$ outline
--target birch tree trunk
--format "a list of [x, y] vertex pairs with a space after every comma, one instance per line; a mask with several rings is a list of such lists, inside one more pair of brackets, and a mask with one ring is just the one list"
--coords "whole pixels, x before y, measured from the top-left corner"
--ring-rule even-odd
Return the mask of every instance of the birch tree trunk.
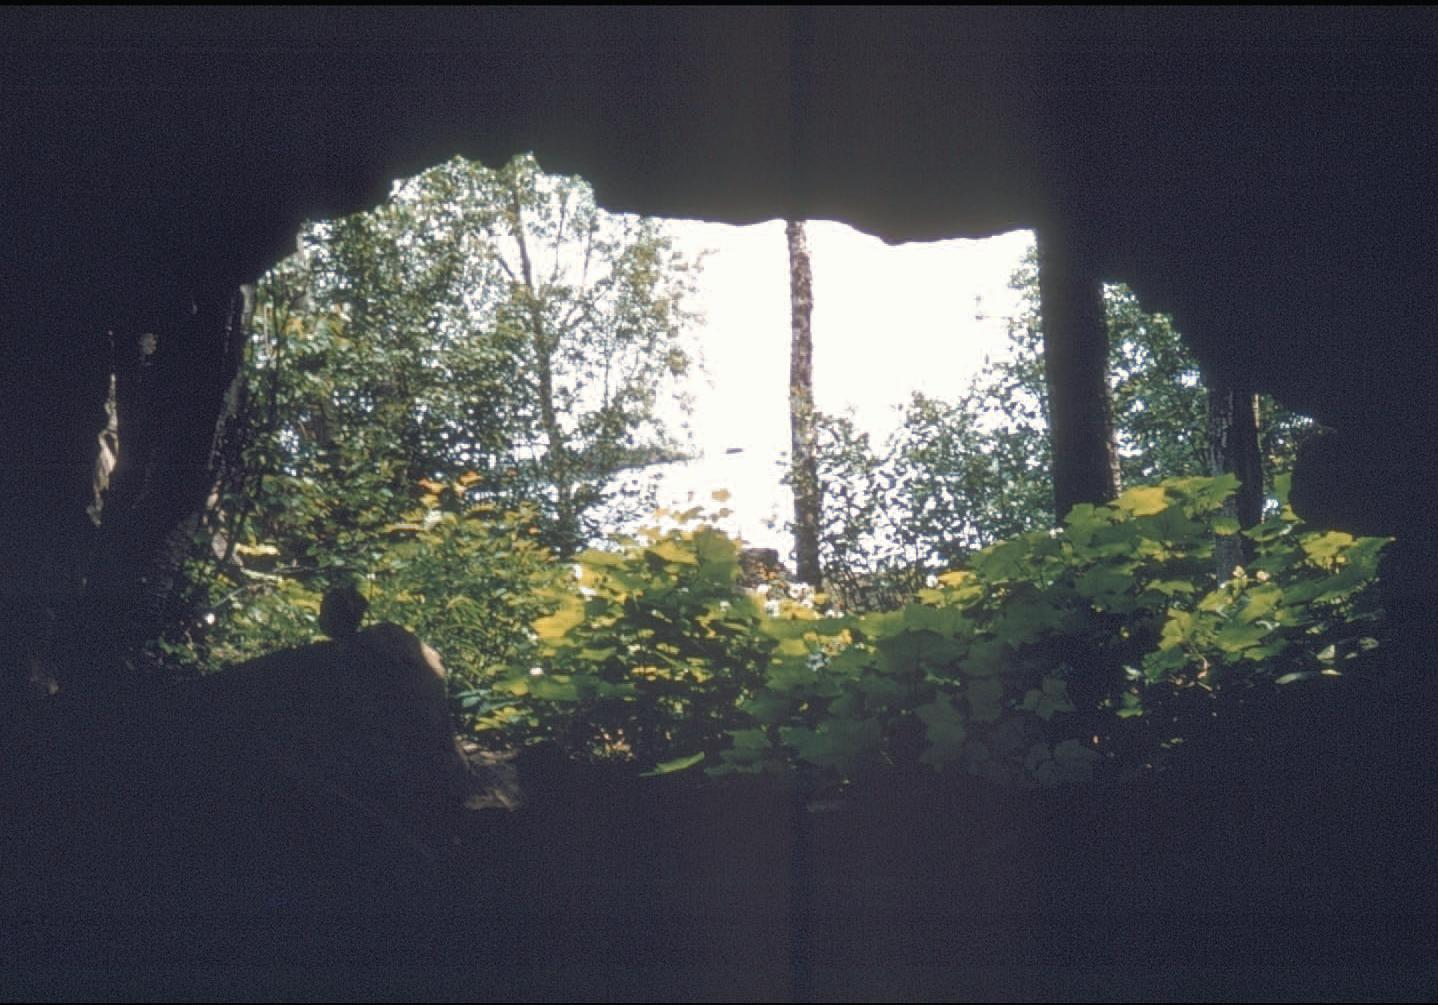
[[794, 495], [796, 579], [817, 588], [821, 585], [819, 535], [822, 500], [817, 468], [815, 421], [812, 380], [812, 275], [804, 222], [788, 221], [786, 227], [790, 266], [791, 321], [791, 358], [789, 392], [791, 436], [791, 481]]

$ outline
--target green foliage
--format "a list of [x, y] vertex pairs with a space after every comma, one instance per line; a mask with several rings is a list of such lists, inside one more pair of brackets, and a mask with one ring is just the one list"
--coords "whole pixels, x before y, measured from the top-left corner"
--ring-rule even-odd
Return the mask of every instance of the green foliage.
[[209, 668], [314, 639], [319, 598], [330, 583], [358, 580], [371, 602], [371, 617], [407, 624], [439, 650], [474, 716], [487, 713], [473, 693], [528, 646], [528, 623], [544, 609], [543, 584], [560, 574], [554, 559], [597, 537], [601, 523], [648, 510], [645, 487], [631, 473], [680, 449], [658, 418], [660, 396], [677, 393], [691, 363], [686, 304], [698, 267], [677, 256], [658, 221], [603, 213], [583, 180], [543, 175], [532, 157], [522, 155], [497, 171], [458, 158], [397, 186], [391, 198], [373, 211], [306, 228], [300, 254], [278, 265], [261, 282], [236, 405], [245, 440], [231, 444], [232, 476], [188, 574], [190, 607], [201, 616], [164, 644], [170, 661]]
[[[1031, 252], [1010, 283], [1022, 294], [1020, 315], [1009, 320], [1009, 352], [988, 362], [957, 401], [948, 402], [917, 394], [902, 408], [902, 427], [879, 449], [845, 420], [822, 416], [819, 458], [826, 503], [823, 548], [825, 572], [849, 601], [875, 609], [887, 606], [927, 573], [959, 564], [980, 548], [1053, 524], [1051, 466], [1036, 257]], [[1114, 414], [1124, 483], [1131, 484], [1209, 474], [1207, 396], [1198, 366], [1166, 315], [1147, 312], [1127, 286], [1105, 287]], [[1312, 423], [1264, 398], [1261, 403], [1261, 438], [1269, 478], [1290, 468], [1299, 436]]]
[[428, 508], [414, 520], [390, 526], [391, 540], [375, 570], [370, 617], [404, 625], [442, 654], [462, 711], [473, 714], [472, 695], [504, 673], [510, 663], [531, 649], [528, 624], [548, 609], [545, 593], [564, 572], [549, 549], [540, 542], [538, 516], [532, 507], [510, 512], [499, 511], [493, 504], [467, 505], [461, 482], [448, 485], [438, 500], [427, 495]]
[[191, 570], [192, 588], [203, 594], [201, 607], [210, 612], [209, 624], [195, 626], [182, 644], [171, 644], [171, 656], [203, 669], [217, 668], [283, 648], [310, 643], [321, 637], [317, 618], [324, 590], [341, 582], [356, 581], [369, 602], [369, 621], [392, 621], [410, 629], [441, 653], [464, 712], [476, 713], [473, 696], [532, 646], [528, 624], [547, 610], [546, 592], [565, 572], [538, 538], [537, 514], [531, 509], [505, 513], [488, 504], [471, 505], [466, 501], [468, 476], [446, 485], [430, 481], [415, 508], [381, 530], [373, 561], [363, 572], [334, 565], [317, 568], [289, 564], [274, 545], [242, 545], [236, 550], [246, 563], [239, 572], [217, 570], [212, 563], [195, 563]]
[[620, 540], [614, 550], [589, 550], [576, 556], [577, 576], [544, 592], [554, 611], [533, 622], [534, 650], [513, 664], [507, 677], [495, 685], [493, 709], [485, 723], [522, 742], [540, 737], [558, 742], [575, 757], [631, 760], [645, 769], [676, 770], [677, 760], [717, 751], [727, 731], [742, 721], [741, 705], [760, 679], [772, 645], [760, 631], [761, 604], [738, 585], [739, 557], [737, 543], [708, 526], [688, 527], [697, 513], [687, 513], [668, 531], [649, 530], [641, 539]]
[[499, 688], [515, 700], [493, 724], [528, 735], [560, 738], [586, 756], [614, 756], [660, 772], [704, 767], [711, 775], [798, 770], [830, 783], [893, 768], [965, 771], [1014, 785], [1085, 782], [1103, 765], [1132, 766], [1158, 755], [1143, 719], [1173, 721], [1170, 711], [1231, 687], [1278, 686], [1330, 672], [1366, 645], [1374, 606], [1371, 586], [1383, 540], [1304, 530], [1287, 507], [1250, 532], [1258, 554], [1250, 568], [1223, 585], [1212, 580], [1213, 540], [1237, 481], [1225, 478], [1186, 477], [1129, 489], [1110, 506], [1077, 506], [1059, 530], [1028, 532], [990, 546], [895, 610], [846, 615], [791, 601], [761, 603], [737, 590], [735, 545], [710, 528], [679, 529], [581, 556], [581, 577], [553, 593], [556, 612], [535, 622], [541, 674], [521, 662]]
[[631, 517], [651, 508], [643, 483], [625, 474], [682, 451], [658, 417], [660, 397], [677, 395], [692, 358], [687, 303], [698, 268], [676, 254], [658, 221], [602, 213], [583, 180], [543, 175], [532, 157], [521, 156], [497, 171], [458, 158], [399, 185], [391, 199], [373, 211], [310, 227], [302, 237], [304, 252], [280, 265], [260, 284], [249, 393], [262, 433], [250, 453], [254, 469], [270, 472], [258, 494], [261, 521], [290, 540], [279, 542], [288, 554], [308, 544], [340, 550], [344, 563], [373, 562], [376, 533], [410, 505], [416, 482], [472, 474], [468, 494], [507, 509], [536, 503], [542, 539], [564, 553], [598, 536], [601, 521]]

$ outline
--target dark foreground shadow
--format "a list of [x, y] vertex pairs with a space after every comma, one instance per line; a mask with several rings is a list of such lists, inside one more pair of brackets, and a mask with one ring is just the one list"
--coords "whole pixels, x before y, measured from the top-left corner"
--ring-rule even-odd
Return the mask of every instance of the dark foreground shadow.
[[[1430, 1000], [1438, 984], [1432, 716], [1359, 687], [1334, 688], [1227, 734], [1166, 772], [1099, 789], [1023, 793], [933, 776], [876, 778], [835, 803], [810, 803], [786, 782], [754, 779], [704, 785], [684, 776], [646, 780], [534, 758], [520, 763], [527, 804], [517, 811], [453, 811], [453, 766], [438, 740], [424, 755], [396, 754], [394, 743], [350, 736], [366, 714], [334, 690], [356, 680], [353, 651], [331, 643], [285, 654], [158, 697], [113, 697], [106, 706], [59, 703], [7, 732], [0, 841], [0, 994], [11, 1000], [1155, 1000]], [[424, 722], [410, 721], [403, 749], [424, 749]], [[397, 685], [385, 699], [394, 708], [407, 700]]]

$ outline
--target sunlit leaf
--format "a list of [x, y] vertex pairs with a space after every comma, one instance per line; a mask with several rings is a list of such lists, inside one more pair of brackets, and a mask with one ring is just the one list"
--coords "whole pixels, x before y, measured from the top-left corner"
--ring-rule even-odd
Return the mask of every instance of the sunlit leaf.
[[664, 540], [652, 545], [648, 550], [648, 554], [655, 556], [666, 562], [687, 565], [698, 565], [700, 560], [698, 556], [691, 550], [678, 541], [670, 540]]
[[534, 630], [540, 639], [547, 641], [554, 641], [563, 637], [585, 620], [585, 608], [580, 598], [569, 598], [561, 608], [554, 613], [536, 620], [533, 625]]
[[1145, 516], [1159, 513], [1168, 508], [1169, 502], [1166, 490], [1161, 486], [1140, 486], [1125, 490], [1115, 501], [1116, 506], [1136, 516]]
[[641, 777], [653, 777], [682, 771], [699, 764], [705, 760], [706, 755], [702, 751], [695, 754], [658, 763], [652, 771], [642, 773]]

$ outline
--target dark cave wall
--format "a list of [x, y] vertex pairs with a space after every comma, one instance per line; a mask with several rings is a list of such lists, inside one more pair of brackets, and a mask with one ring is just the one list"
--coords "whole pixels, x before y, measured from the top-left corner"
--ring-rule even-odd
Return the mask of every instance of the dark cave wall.
[[1422, 10], [1382, 11], [691, 10], [111, 9], [18, 8], [0, 14], [0, 322], [5, 345], [0, 456], [9, 482], [0, 501], [0, 571], [6, 591], [71, 590], [95, 544], [83, 516], [110, 358], [108, 332], [122, 349], [144, 330], [161, 336], [148, 430], [156, 460], [149, 489], [174, 500], [139, 520], [147, 531], [200, 502], [197, 474], [225, 385], [222, 315], [233, 290], [289, 251], [301, 221], [362, 209], [383, 199], [391, 181], [459, 152], [492, 163], [532, 148], [548, 170], [584, 173], [610, 209], [747, 222], [777, 217], [842, 218], [892, 241], [986, 234], [1059, 222], [1083, 235], [1095, 275], [1131, 282], [1152, 308], [1172, 311], [1211, 374], [1235, 375], [1338, 428], [1338, 445], [1311, 492], [1332, 523], [1420, 537], [1428, 519], [1411, 504], [1430, 495], [1433, 461], [1423, 444], [1433, 415], [1434, 208], [1437, 17]]

